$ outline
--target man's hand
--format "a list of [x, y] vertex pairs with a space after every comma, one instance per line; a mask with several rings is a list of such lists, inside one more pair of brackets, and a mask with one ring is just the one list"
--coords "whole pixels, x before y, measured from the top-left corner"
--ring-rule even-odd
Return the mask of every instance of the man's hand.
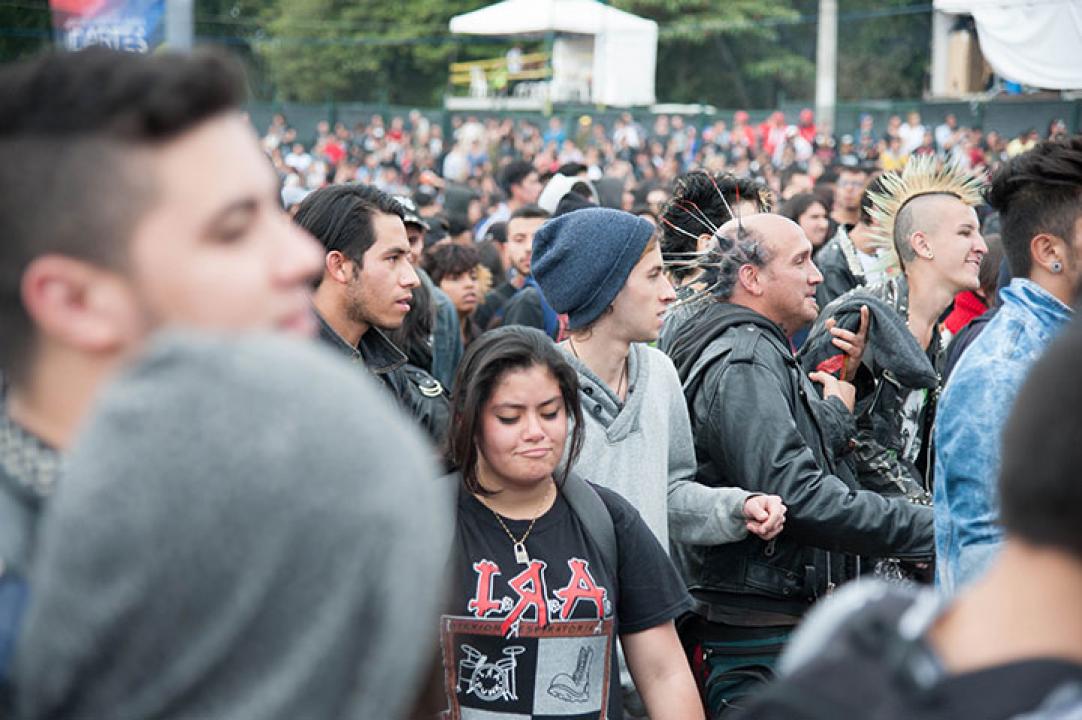
[[856, 333], [837, 327], [835, 319], [830, 317], [826, 322], [824, 327], [833, 335], [832, 344], [846, 354], [841, 380], [851, 382], [855, 378], [864, 354], [869, 326], [869, 311], [867, 305], [862, 305], [860, 311], [860, 325]]
[[755, 495], [746, 500], [743, 511], [747, 524], [748, 531], [764, 540], [771, 540], [783, 530], [786, 508], [780, 497], [773, 495]]
[[855, 406], [856, 392], [855, 386], [848, 382], [838, 380], [831, 374], [821, 371], [817, 371], [809, 374], [809, 378], [813, 381], [823, 386], [823, 395], [824, 399], [837, 396], [852, 414]]

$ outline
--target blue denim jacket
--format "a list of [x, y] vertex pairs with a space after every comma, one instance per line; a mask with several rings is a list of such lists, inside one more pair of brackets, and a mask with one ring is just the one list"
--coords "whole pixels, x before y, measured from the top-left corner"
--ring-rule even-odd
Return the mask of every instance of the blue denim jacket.
[[1070, 318], [1073, 311], [1034, 282], [1018, 278], [1000, 292], [1001, 308], [961, 357], [941, 397], [935, 428], [935, 481], [934, 498], [937, 572], [936, 583], [941, 590], [952, 593], [985, 570], [1003, 538], [998, 521], [997, 477], [1000, 463], [1000, 436], [1014, 400], [1028, 370]]

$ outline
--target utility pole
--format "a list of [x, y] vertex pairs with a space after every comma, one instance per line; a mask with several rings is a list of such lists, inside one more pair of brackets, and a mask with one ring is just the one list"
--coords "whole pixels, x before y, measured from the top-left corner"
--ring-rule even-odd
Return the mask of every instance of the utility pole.
[[194, 37], [193, 14], [193, 0], [166, 0], [165, 23], [165, 45], [169, 50], [179, 52], [191, 52], [193, 45]]
[[820, 130], [826, 134], [835, 134], [835, 114], [837, 79], [837, 21], [838, 7], [837, 0], [819, 0], [816, 70], [816, 120]]

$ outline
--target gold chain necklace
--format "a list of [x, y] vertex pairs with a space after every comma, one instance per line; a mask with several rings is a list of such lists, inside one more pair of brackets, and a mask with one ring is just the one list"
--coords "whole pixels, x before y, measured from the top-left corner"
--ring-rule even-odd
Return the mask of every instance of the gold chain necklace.
[[543, 514], [548, 502], [548, 495], [547, 491], [541, 505], [521, 538], [516, 539], [498, 513], [482, 501], [482, 502], [492, 513], [505, 533], [512, 542], [516, 562], [522, 565], [529, 565], [530, 559], [524, 543], [531, 533], [539, 517]]

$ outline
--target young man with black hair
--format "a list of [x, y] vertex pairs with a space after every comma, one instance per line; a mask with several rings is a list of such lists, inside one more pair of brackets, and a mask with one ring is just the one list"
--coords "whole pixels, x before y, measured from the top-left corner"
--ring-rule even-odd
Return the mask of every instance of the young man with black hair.
[[400, 327], [387, 333], [392, 342], [406, 354], [410, 363], [430, 373], [449, 391], [452, 387], [454, 372], [464, 351], [458, 331], [459, 320], [452, 301], [431, 280], [420, 265], [424, 247], [424, 238], [430, 226], [418, 213], [414, 201], [407, 196], [394, 196], [404, 210], [403, 219], [410, 246], [410, 261], [421, 282], [414, 290], [411, 308]]
[[1001, 431], [1015, 396], [1029, 368], [1071, 318], [1082, 287], [1082, 137], [1066, 141], [1046, 142], [1008, 161], [994, 177], [988, 201], [1000, 214], [1002, 243], [1014, 280], [1000, 292], [1001, 302], [996, 314], [961, 357], [941, 398], [935, 432], [937, 585], [950, 593], [983, 573], [1003, 541], [994, 481], [999, 469]]
[[442, 385], [424, 370], [407, 364], [407, 357], [383, 333], [400, 327], [410, 309], [413, 291], [421, 283], [411, 261], [410, 244], [404, 221], [404, 207], [392, 196], [370, 185], [346, 184], [323, 187], [309, 195], [298, 210], [294, 221], [321, 242], [325, 251], [322, 276], [316, 285], [312, 301], [318, 319], [320, 339], [354, 361], [360, 362], [389, 389], [406, 410], [414, 416], [438, 445], [446, 434], [449, 408]]
[[952, 600], [929, 589], [918, 592], [906, 586], [868, 582], [856, 584], [819, 608], [798, 632], [781, 662], [784, 678], [765, 690], [740, 717], [749, 720], [873, 717], [884, 720], [1076, 718], [1082, 710], [1082, 489], [1077, 473], [1082, 461], [1082, 381], [1077, 362], [1082, 353], [1082, 324], [1076, 319], [1038, 360], [1022, 386], [1004, 428], [998, 483], [1001, 521], [1005, 534], [1001, 549], [984, 574]]
[[838, 174], [834, 187], [834, 199], [830, 217], [831, 225], [828, 229], [828, 237], [833, 237], [839, 228], [843, 228], [847, 231], [855, 225], [859, 219], [861, 197], [868, 183], [868, 172], [861, 167], [841, 165], [837, 170]]
[[[735, 487], [779, 496], [787, 507], [785, 532], [768, 542], [755, 536], [730, 544], [676, 544], [673, 551], [698, 606], [680, 629], [713, 718], [737, 707], [750, 688], [773, 677], [773, 663], [790, 634], [812, 603], [858, 573], [858, 556], [898, 555], [925, 559], [932, 552], [932, 510], [861, 488], [845, 458], [855, 431], [852, 415], [855, 388], [822, 371], [806, 375], [792, 354], [790, 336], [816, 318], [815, 287], [822, 279], [811, 258], [812, 246], [798, 224], [779, 215], [762, 214], [729, 221], [717, 231], [717, 248], [704, 260], [715, 275], [712, 296], [681, 330], [670, 351], [689, 407], [699, 482], [709, 487]], [[831, 330], [838, 347], [855, 367], [863, 355], [863, 331]]]
[[48, 54], [0, 69], [0, 232], [0, 338], [0, 369], [4, 378], [0, 400], [0, 695], [30, 589], [27, 582], [39, 519], [56, 482], [60, 454], [66, 451], [101, 386], [141, 349], [152, 331], [170, 325], [226, 332], [259, 328], [314, 335], [309, 284], [319, 269], [319, 246], [292, 224], [279, 205], [277, 181], [241, 108], [245, 85], [238, 65], [215, 53], [139, 55], [94, 48], [77, 53]]
[[475, 313], [475, 320], [480, 328], [486, 329], [500, 325], [524, 325], [542, 330], [555, 340], [559, 336], [560, 326], [559, 316], [547, 302], [532, 275], [532, 256], [535, 233], [549, 217], [549, 213], [534, 204], [517, 209], [507, 224], [507, 236], [505, 250], [509, 268], [507, 281], [489, 292], [483, 304]]

